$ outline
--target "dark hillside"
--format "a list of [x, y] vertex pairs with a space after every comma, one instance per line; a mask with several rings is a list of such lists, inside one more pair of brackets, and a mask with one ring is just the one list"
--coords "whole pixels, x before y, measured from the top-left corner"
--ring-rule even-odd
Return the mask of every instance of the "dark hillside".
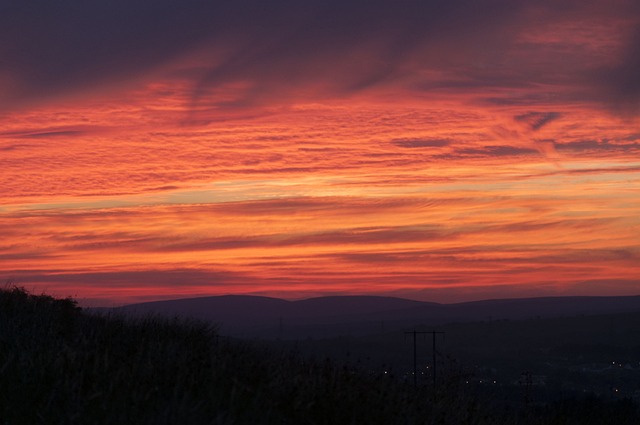
[[636, 405], [630, 402], [613, 403], [596, 397], [585, 410], [583, 400], [564, 400], [560, 403], [531, 408], [515, 405], [508, 410], [501, 408], [489, 396], [463, 386], [453, 378], [444, 379], [437, 389], [424, 385], [415, 388], [390, 373], [373, 374], [348, 364], [339, 364], [321, 359], [312, 360], [289, 351], [261, 347], [218, 335], [211, 326], [201, 322], [147, 316], [133, 317], [91, 315], [81, 311], [71, 299], [60, 300], [44, 295], [32, 295], [19, 288], [0, 289], [0, 423], [8, 425], [34, 424], [155, 424], [197, 425], [202, 424], [315, 424], [464, 424], [475, 425], [517, 423], [525, 425], [568, 424], [638, 424], [640, 418]]
[[[7, 424], [293, 424], [395, 424], [464, 423], [479, 410], [474, 400], [459, 394], [428, 403], [429, 393], [399, 383], [387, 376], [367, 376], [350, 367], [338, 367], [327, 361], [310, 362], [290, 353], [268, 351], [226, 338], [219, 338], [211, 327], [203, 323], [150, 317], [131, 318], [87, 315], [78, 309], [73, 300], [57, 300], [47, 296], [30, 295], [17, 287], [0, 291], [0, 423]], [[465, 408], [450, 415], [448, 406], [454, 401]], [[450, 416], [452, 421], [441, 422], [445, 416]]]
[[128, 305], [114, 310], [128, 313], [141, 314], [155, 313], [170, 316], [190, 317], [213, 322], [219, 325], [221, 334], [245, 338], [273, 338], [282, 339], [321, 338], [352, 335], [360, 336], [422, 325], [441, 325], [449, 323], [507, 319], [529, 319], [632, 312], [640, 312], [640, 296], [598, 297], [556, 297], [490, 300], [451, 304], [443, 304], [388, 297], [366, 296], [344, 296], [322, 297], [295, 301], [253, 296], [213, 296], [197, 298], [169, 300]]

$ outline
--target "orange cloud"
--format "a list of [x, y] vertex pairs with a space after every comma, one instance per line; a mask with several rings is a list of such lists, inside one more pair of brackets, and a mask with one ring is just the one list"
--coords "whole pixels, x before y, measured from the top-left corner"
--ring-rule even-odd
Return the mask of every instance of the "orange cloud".
[[[488, 12], [448, 5], [422, 27], [422, 15], [436, 4], [429, 1], [387, 14], [387, 2], [375, 2], [363, 15], [349, 2], [319, 4], [253, 15], [253, 9], [225, 3], [215, 10], [185, 2], [180, 28], [207, 28], [166, 41], [167, 48], [149, 48], [149, 40], [132, 30], [138, 18], [152, 34], [162, 33], [152, 19], [139, 16], [122, 24], [132, 39], [110, 39], [103, 57], [74, 56], [61, 47], [55, 63], [49, 63], [49, 50], [26, 46], [14, 52], [14, 70], [2, 63], [0, 82], [21, 81], [0, 102], [6, 113], [0, 121], [0, 275], [21, 284], [88, 299], [120, 302], [189, 295], [248, 293], [294, 297], [332, 293], [384, 293], [447, 301], [493, 297], [558, 294], [631, 294], [640, 291], [638, 275], [640, 135], [636, 125], [611, 114], [610, 103], [630, 104], [636, 94], [632, 80], [622, 79], [630, 93], [621, 100], [614, 76], [634, 76], [637, 8], [629, 2], [564, 2], [562, 15], [557, 2], [495, 2]], [[250, 30], [242, 38], [233, 25], [217, 28], [199, 19], [220, 12], [245, 29], [258, 22], [274, 32]], [[88, 29], [88, 41], [69, 40], [71, 46], [89, 47], [103, 36], [103, 28]], [[332, 20], [331, 7], [343, 10], [326, 34], [311, 17]], [[31, 28], [26, 39], [41, 40], [43, 34]], [[29, 67], [41, 60], [51, 75]], [[45, 28], [63, 18], [46, 15]], [[495, 16], [504, 17], [504, 23], [495, 26]], [[55, 33], [53, 39], [66, 40], [67, 35]], [[106, 22], [122, 13], [114, 9]], [[139, 61], [123, 62], [139, 53]], [[167, 10], [153, 10], [168, 19]]]

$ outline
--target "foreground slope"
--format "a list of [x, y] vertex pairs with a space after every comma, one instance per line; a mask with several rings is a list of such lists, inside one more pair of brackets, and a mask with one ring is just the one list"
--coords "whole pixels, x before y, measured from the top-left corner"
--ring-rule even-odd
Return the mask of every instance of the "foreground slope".
[[0, 423], [5, 424], [342, 424], [381, 424], [430, 424], [448, 415], [458, 422], [467, 420], [478, 409], [461, 397], [457, 402], [466, 407], [452, 416], [447, 405], [458, 399], [458, 393], [429, 404], [426, 390], [416, 390], [385, 376], [367, 376], [349, 367], [336, 367], [325, 361], [304, 361], [290, 353], [270, 352], [224, 338], [219, 338], [211, 327], [203, 323], [155, 318], [125, 318], [117, 316], [91, 316], [80, 311], [73, 300], [57, 300], [47, 296], [33, 296], [17, 288], [0, 291]]
[[18, 288], [0, 289], [0, 424], [177, 424], [333, 424], [464, 424], [475, 425], [517, 423], [525, 425], [568, 424], [636, 424], [640, 422], [637, 406], [631, 403], [612, 403], [597, 399], [582, 401], [565, 400], [558, 404], [531, 408], [515, 405], [508, 410], [496, 408], [493, 400], [480, 393], [469, 393], [454, 379], [442, 380], [437, 389], [427, 386], [415, 388], [388, 374], [369, 374], [348, 365], [337, 366], [326, 360], [311, 361], [287, 351], [272, 351], [218, 336], [214, 329], [205, 323], [149, 317], [97, 316], [83, 313], [71, 299], [57, 300], [45, 295], [33, 296]]

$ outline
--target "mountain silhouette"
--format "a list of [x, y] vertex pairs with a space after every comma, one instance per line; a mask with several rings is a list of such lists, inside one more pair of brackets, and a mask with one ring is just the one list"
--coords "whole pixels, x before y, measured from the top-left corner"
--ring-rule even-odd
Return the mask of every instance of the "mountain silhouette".
[[236, 295], [219, 296], [179, 299], [132, 304], [109, 310], [135, 315], [154, 314], [194, 318], [213, 322], [219, 324], [221, 334], [242, 337], [285, 338], [325, 337], [343, 335], [358, 335], [421, 325], [439, 325], [445, 323], [540, 318], [565, 317], [640, 311], [640, 296], [588, 297], [551, 297], [512, 299], [500, 299], [448, 304], [444, 304], [381, 296], [330, 296], [294, 301], [258, 296]]

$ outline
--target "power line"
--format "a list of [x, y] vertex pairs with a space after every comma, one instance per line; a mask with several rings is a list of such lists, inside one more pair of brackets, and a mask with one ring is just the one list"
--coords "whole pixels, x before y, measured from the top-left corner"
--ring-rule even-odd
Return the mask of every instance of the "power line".
[[413, 335], [413, 363], [414, 369], [413, 373], [414, 379], [414, 387], [417, 387], [417, 334], [432, 334], [433, 375], [433, 382], [434, 388], [436, 384], [437, 374], [436, 341], [436, 335], [439, 334], [445, 335], [445, 332], [439, 331], [418, 331], [414, 330], [405, 332], [405, 334], [409, 334]]

